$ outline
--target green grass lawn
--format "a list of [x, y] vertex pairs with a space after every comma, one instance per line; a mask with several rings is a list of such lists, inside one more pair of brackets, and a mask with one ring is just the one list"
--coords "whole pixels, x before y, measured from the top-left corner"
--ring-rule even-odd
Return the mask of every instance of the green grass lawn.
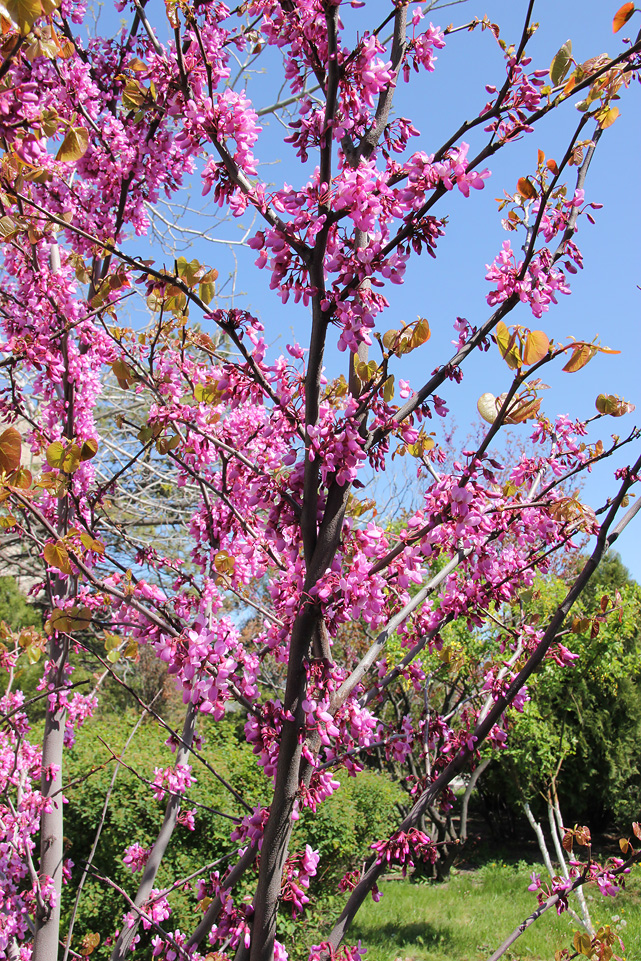
[[[390, 880], [381, 885], [383, 897], [379, 905], [368, 900], [355, 921], [347, 940], [354, 944], [358, 938], [367, 949], [367, 961], [481, 961], [488, 958], [514, 928], [536, 908], [536, 896], [527, 890], [531, 866], [521, 862], [516, 866], [494, 861], [477, 870], [458, 873], [445, 885], [412, 884], [408, 881]], [[623, 939], [626, 948], [622, 955], [628, 961], [641, 960], [641, 883], [630, 880], [626, 892], [615, 898], [602, 898], [593, 887], [585, 889], [594, 926], [609, 924]], [[577, 922], [567, 913], [559, 917], [552, 909], [523, 934], [504, 957], [512, 961], [554, 961], [555, 950], [571, 945]]]

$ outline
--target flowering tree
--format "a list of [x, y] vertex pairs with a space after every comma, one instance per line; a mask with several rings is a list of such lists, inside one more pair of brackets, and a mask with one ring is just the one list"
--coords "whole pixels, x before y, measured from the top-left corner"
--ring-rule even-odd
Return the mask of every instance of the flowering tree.
[[[463, 28], [494, 35], [506, 64], [484, 103], [441, 144], [413, 150], [416, 127], [391, 109], [402, 84], [422, 85], [453, 27], [443, 30], [422, 18], [435, 4], [399, 1], [377, 5], [331, 0], [248, 0], [232, 11], [216, 0], [168, 1], [162, 13], [142, 0], [119, 0], [130, 25], [115, 37], [84, 37], [81, 0], [3, 0], [0, 105], [3, 151], [0, 194], [3, 253], [2, 525], [36, 556], [49, 611], [44, 635], [7, 637], [0, 652], [9, 679], [2, 702], [0, 953], [43, 961], [79, 953], [60, 925], [60, 891], [68, 870], [63, 851], [64, 752], [97, 700], [76, 688], [73, 664], [88, 650], [105, 673], [146, 647], [165, 663], [184, 696], [185, 725], [174, 737], [175, 763], [158, 767], [150, 791], [168, 803], [162, 828], [151, 850], [134, 843], [122, 856], [143, 877], [114, 920], [113, 959], [126, 958], [147, 930], [158, 957], [285, 958], [277, 926], [282, 903], [300, 913], [319, 863], [313, 847], [290, 850], [291, 829], [301, 807], [315, 811], [376, 744], [401, 759], [419, 736], [437, 755], [416, 788], [414, 806], [391, 837], [376, 839], [364, 868], [344, 879], [345, 909], [310, 958], [360, 957], [360, 949], [341, 946], [356, 912], [387, 866], [437, 858], [437, 845], [417, 826], [486, 742], [504, 743], [504, 712], [524, 702], [527, 680], [547, 656], [568, 664], [574, 655], [558, 636], [565, 618], [607, 549], [637, 511], [626, 503], [641, 461], [619, 470], [609, 503], [594, 511], [563, 491], [564, 482], [639, 439], [636, 429], [608, 444], [585, 442], [586, 424], [542, 414], [539, 373], [554, 363], [574, 374], [602, 348], [596, 343], [553, 341], [528, 318], [541, 321], [583, 262], [574, 238], [579, 217], [592, 218], [585, 191], [590, 163], [641, 63], [641, 38], [622, 42], [619, 53], [576, 63], [566, 43], [551, 63], [535, 67], [528, 55], [534, 1], [524, 3], [524, 26], [513, 44], [487, 19], [473, 19]], [[422, 384], [402, 380], [404, 358], [431, 336], [426, 318], [402, 326], [387, 318], [386, 286], [402, 283], [420, 254], [435, 255], [452, 191], [472, 199], [491, 175], [485, 164], [571, 100], [580, 108], [562, 158], [539, 156], [529, 174], [518, 171], [501, 206], [510, 236], [487, 269], [489, 316], [478, 328], [458, 317], [454, 350]], [[228, 866], [200, 880], [203, 915], [194, 930], [170, 930], [171, 895], [154, 884], [173, 832], [194, 818], [182, 796], [197, 797], [200, 754], [194, 741], [199, 715], [221, 719], [231, 701], [246, 711], [246, 738], [274, 787], [269, 807], [253, 809], [239, 796]], [[310, 331], [279, 357], [269, 353], [261, 321], [244, 310], [217, 306], [215, 268], [183, 257], [164, 265], [149, 259], [140, 241], [158, 197], [178, 198], [188, 175], [235, 218], [252, 211], [259, 223], [248, 242], [283, 303], [292, 297]], [[444, 627], [456, 622], [497, 628], [482, 687], [452, 714], [413, 712], [383, 725], [377, 714], [394, 684], [424, 694], [423, 656], [439, 648]], [[496, 347], [513, 373], [508, 390], [478, 399], [487, 434], [447, 470], [425, 421], [448, 413], [439, 391], [460, 382], [470, 353]], [[189, 491], [188, 552], [165, 536], [161, 550], [137, 537], [122, 506], [143, 462]], [[549, 622], [505, 629], [499, 613], [584, 532], [595, 536], [593, 552]], [[402, 453], [414, 459], [425, 490], [421, 505], [394, 534], [366, 511], [360, 479]], [[270, 188], [259, 174], [260, 112], [286, 110], [288, 176], [299, 184]], [[235, 62], [261, 54], [291, 91], [277, 104], [250, 100], [231, 80]], [[567, 904], [568, 889], [593, 879], [612, 894], [624, 862], [600, 866], [589, 854], [546, 891], [534, 916]], [[30, 733], [30, 705], [13, 683], [17, 658], [42, 652], [43, 734]], [[529, 422], [534, 447], [505, 469], [488, 453], [502, 426]], [[224, 605], [231, 594], [260, 618], [260, 631], [249, 640]], [[110, 378], [130, 399], [106, 429], [101, 394]], [[368, 625], [368, 647], [338, 643], [341, 627], [357, 619]], [[133, 291], [143, 298], [148, 320], [127, 327], [124, 300]], [[598, 417], [625, 415], [633, 405], [603, 393], [597, 399]], [[333, 337], [345, 369], [324, 372]], [[632, 2], [616, 12], [615, 31], [634, 15]], [[465, 138], [473, 133], [486, 137], [474, 157]], [[250, 903], [234, 895], [250, 879], [255, 887]], [[264, 683], [268, 673], [284, 678], [282, 691]], [[78, 951], [88, 955], [97, 946], [89, 934]], [[601, 951], [609, 948], [609, 933], [596, 932]], [[597, 944], [577, 934], [586, 954]], [[567, 841], [586, 844], [584, 828]]]

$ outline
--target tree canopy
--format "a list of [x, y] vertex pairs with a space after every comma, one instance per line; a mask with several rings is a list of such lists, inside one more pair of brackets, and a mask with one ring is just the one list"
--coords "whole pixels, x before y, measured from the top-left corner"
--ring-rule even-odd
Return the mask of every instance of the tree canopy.
[[[0, 728], [0, 950], [10, 960], [101, 956], [282, 961], [298, 946], [311, 885], [336, 873], [343, 902], [317, 941], [304, 945], [309, 961], [362, 958], [362, 947], [349, 944], [350, 923], [385, 871], [437, 860], [442, 848], [423, 820], [448, 810], [452, 781], [478, 763], [484, 745], [500, 749], [536, 675], [550, 661], [568, 668], [619, 600], [573, 612], [604, 555], [638, 513], [639, 427], [615, 433], [634, 403], [604, 390], [578, 418], [555, 412], [543, 379], [555, 369], [574, 379], [597, 356], [617, 352], [602, 342], [551, 329], [553, 307], [581, 281], [578, 225], [598, 220], [599, 198], [590, 192], [590, 166], [640, 79], [641, 34], [632, 39], [634, 4], [611, 10], [617, 52], [576, 59], [570, 40], [545, 64], [531, 59], [535, 0], [523, 2], [520, 30], [511, 37], [485, 15], [439, 27], [436, 1], [247, 0], [232, 10], [217, 0], [119, 0], [103, 22], [79, 0], [2, 0], [0, 235], [3, 256], [0, 463], [0, 524], [40, 587], [43, 630], [4, 630], [0, 658], [7, 677]], [[507, 237], [482, 268], [488, 285], [475, 319], [430, 316], [429, 272], [459, 198], [471, 207], [498, 155], [518, 158], [497, 205]], [[402, 762], [421, 742], [427, 762], [413, 784], [412, 804], [392, 828], [384, 790], [363, 854], [336, 857], [321, 824], [341, 794], [358, 810], [357, 790], [344, 786], [374, 752]], [[73, 785], [74, 741], [109, 682], [126, 689], [141, 713], [169, 735], [153, 771], [136, 769], [115, 736], [108, 759], [112, 780], [97, 770]], [[446, 139], [436, 144], [406, 115], [438, 80], [438, 55], [465, 32], [497, 45], [499, 65], [470, 117], [453, 117]], [[252, 313], [221, 280], [218, 259], [221, 222], [188, 197], [188, 181], [242, 229], [241, 236], [281, 307]], [[587, 854], [543, 893], [533, 917], [566, 907], [570, 890], [592, 882], [609, 894], [639, 856], [637, 824], [619, 859], [595, 860], [586, 827], [567, 834]], [[477, 386], [481, 436], [453, 453], [443, 438], [448, 402], [477, 358], [489, 369], [495, 357], [502, 373]], [[163, 820], [141, 816], [120, 858], [137, 879], [130, 887], [107, 845], [125, 841], [111, 810], [113, 780], [127, 769]], [[242, 737], [259, 770], [240, 786], [200, 744], [200, 733], [231, 718], [242, 718]], [[418, 478], [421, 499], [392, 524], [367, 487], [404, 458]], [[165, 716], [130, 683], [136, 665], [151, 656], [163, 664], [183, 703], [180, 719]], [[95, 838], [74, 867], [65, 849], [65, 794], [86, 793]], [[563, 556], [589, 550], [548, 610], [530, 604], [532, 588]], [[184, 865], [174, 841], [211, 817], [207, 863]], [[393, 289], [412, 280], [425, 289], [425, 312], [406, 322], [393, 305]], [[591, 506], [577, 494], [580, 477], [599, 470], [610, 476], [608, 498]], [[102, 889], [100, 930], [75, 930], [83, 897]], [[260, 165], [267, 117], [277, 125], [283, 171]], [[609, 932], [600, 929], [574, 948], [604, 958], [614, 953]], [[548, 117], [558, 117], [566, 132], [561, 152], [546, 150], [542, 132]], [[24, 659], [42, 669], [35, 693], [17, 683]], [[153, 230], [190, 248], [166, 252], [142, 239]], [[459, 644], [466, 659], [465, 684], [448, 682]], [[297, 314], [296, 328], [280, 350], [285, 304]], [[510, 424], [526, 439], [501, 454], [501, 439]], [[435, 670], [448, 691], [437, 703], [428, 696]], [[533, 144], [527, 166], [513, 150], [522, 139]], [[437, 324], [454, 339], [432, 352]], [[496, 947], [492, 961], [507, 953], [521, 927]], [[265, 66], [265, 83], [251, 79], [257, 57]], [[228, 801], [214, 806], [210, 777]], [[447, 91], [438, 90], [437, 109], [447, 112]]]

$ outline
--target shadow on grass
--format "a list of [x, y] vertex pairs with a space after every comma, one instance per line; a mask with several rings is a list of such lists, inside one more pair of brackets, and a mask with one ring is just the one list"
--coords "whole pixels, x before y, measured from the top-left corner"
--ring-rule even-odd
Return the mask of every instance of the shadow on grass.
[[383, 946], [389, 951], [395, 948], [421, 947], [427, 949], [438, 947], [443, 948], [453, 946], [454, 942], [451, 930], [445, 927], [435, 926], [427, 922], [406, 924], [389, 922], [382, 925], [370, 925], [361, 922], [353, 927], [354, 936], [361, 939], [364, 946], [374, 948], [378, 946]]

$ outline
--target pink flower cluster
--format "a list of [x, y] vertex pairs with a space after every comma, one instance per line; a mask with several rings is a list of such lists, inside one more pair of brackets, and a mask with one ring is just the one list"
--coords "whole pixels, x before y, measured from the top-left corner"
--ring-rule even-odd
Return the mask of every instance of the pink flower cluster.
[[306, 893], [309, 887], [310, 881], [316, 874], [320, 856], [318, 852], [313, 850], [308, 843], [304, 852], [289, 857], [285, 866], [282, 894], [283, 901], [291, 904], [293, 918], [303, 909], [305, 904], [309, 903], [309, 898]]
[[400, 865], [404, 877], [408, 869], [414, 868], [414, 857], [424, 862], [435, 863], [437, 856], [437, 849], [435, 845], [425, 833], [415, 828], [410, 828], [408, 832], [398, 831], [391, 835], [388, 840], [372, 843], [372, 849], [376, 851], [378, 862], [385, 861], [390, 865], [395, 864]]
[[502, 303], [514, 294], [518, 295], [521, 302], [529, 304], [534, 316], [540, 318], [549, 308], [552, 303], [557, 304], [556, 294], [560, 293], [566, 295], [571, 292], [563, 271], [554, 266], [553, 256], [547, 248], [542, 248], [530, 261], [523, 276], [523, 261], [517, 262], [509, 240], [502, 243], [502, 249], [491, 265], [486, 265], [487, 269], [486, 279], [496, 286], [487, 297], [487, 301], [490, 306]]

